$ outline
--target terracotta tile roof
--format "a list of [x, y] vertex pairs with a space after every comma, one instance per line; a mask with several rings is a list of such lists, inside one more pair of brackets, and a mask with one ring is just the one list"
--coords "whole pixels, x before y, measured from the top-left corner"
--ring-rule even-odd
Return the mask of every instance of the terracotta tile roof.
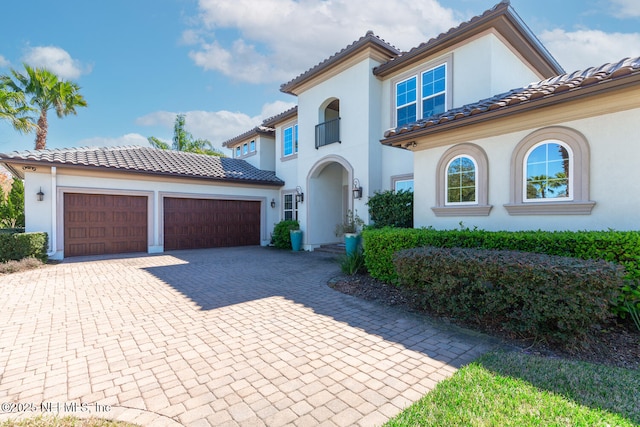
[[[405, 134], [415, 134], [437, 129], [447, 123], [456, 122], [463, 124], [466, 120], [483, 115], [496, 114], [528, 103], [533, 108], [538, 107], [541, 101], [553, 103], [579, 96], [585, 91], [596, 86], [623, 79], [633, 77], [640, 78], [640, 57], [626, 58], [616, 63], [609, 63], [596, 67], [557, 76], [541, 81], [533, 83], [523, 88], [514, 89], [504, 93], [436, 115], [386, 131], [383, 137], [388, 138], [398, 137]], [[392, 145], [392, 141], [383, 141], [386, 145]], [[564, 93], [568, 97], [560, 97]]]
[[291, 93], [296, 86], [312, 78], [318, 74], [351, 55], [355, 52], [369, 44], [383, 50], [390, 57], [400, 54], [399, 50], [381, 38], [377, 36], [369, 29], [365, 35], [343, 49], [295, 78], [287, 83], [281, 85], [280, 90], [285, 93]]
[[284, 182], [277, 177], [274, 172], [261, 170], [256, 168], [244, 160], [220, 157], [137, 146], [125, 147], [89, 147], [65, 149], [52, 149], [16, 152], [5, 154], [0, 154], [0, 163], [8, 164], [44, 164], [52, 166], [62, 166], [78, 168], [90, 168], [108, 171], [118, 171], [167, 176], [205, 179], [213, 181], [240, 182], [264, 185], [283, 186]]
[[271, 136], [275, 136], [275, 129], [271, 127], [263, 126], [261, 125], [241, 134], [222, 143], [222, 146], [226, 147], [230, 147], [237, 143], [242, 142], [250, 138], [261, 135]]
[[533, 61], [537, 69], [547, 71], [541, 75], [563, 74], [564, 70], [537, 38], [511, 6], [509, 0], [503, 0], [480, 15], [474, 17], [467, 21], [408, 51], [400, 54], [374, 69], [374, 74], [381, 77], [385, 76], [416, 61], [420, 61], [424, 57], [448, 48], [454, 44], [469, 38], [472, 34], [476, 34], [489, 28], [495, 28], [514, 44], [518, 44], [520, 40], [525, 40], [527, 44], [523, 44], [519, 47], [528, 52], [528, 58]]
[[262, 124], [263, 126], [274, 127], [278, 123], [289, 119], [297, 116], [298, 110], [298, 106], [295, 106], [281, 113], [271, 117], [264, 120]]

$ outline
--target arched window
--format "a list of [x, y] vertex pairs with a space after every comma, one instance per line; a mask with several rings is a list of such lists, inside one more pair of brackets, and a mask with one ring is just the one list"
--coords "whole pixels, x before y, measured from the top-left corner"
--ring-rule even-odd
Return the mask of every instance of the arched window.
[[581, 133], [569, 128], [555, 126], [534, 131], [517, 144], [512, 155], [511, 164], [511, 184], [510, 203], [504, 205], [510, 215], [589, 215], [595, 203], [589, 200], [590, 152], [587, 140]]
[[449, 148], [439, 160], [436, 170], [436, 205], [432, 209], [436, 216], [488, 216], [492, 207], [488, 202], [488, 162], [486, 154], [482, 148], [474, 144], [464, 143]]
[[572, 181], [573, 158], [571, 149], [565, 144], [556, 140], [548, 140], [537, 144], [530, 148], [524, 160], [524, 166], [525, 170], [523, 188], [524, 192], [523, 197], [524, 201], [571, 200], [573, 196]]
[[477, 184], [476, 173], [477, 167], [474, 159], [466, 155], [455, 156], [447, 165], [446, 190], [446, 205], [457, 204], [473, 204], [477, 203]]

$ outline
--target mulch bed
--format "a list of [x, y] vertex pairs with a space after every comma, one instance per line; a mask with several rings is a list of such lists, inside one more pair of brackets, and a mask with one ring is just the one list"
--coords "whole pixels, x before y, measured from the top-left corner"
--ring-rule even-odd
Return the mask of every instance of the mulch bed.
[[[485, 333], [501, 339], [504, 343], [521, 349], [527, 353], [550, 357], [559, 357], [632, 369], [640, 369], [640, 334], [631, 321], [624, 323], [613, 323], [595, 328], [586, 340], [582, 341], [578, 347], [564, 348], [560, 346], [523, 339], [512, 335], [503, 330], [489, 329], [483, 329], [477, 325], [468, 325], [455, 319], [445, 318], [439, 318], [443, 321]], [[329, 283], [330, 287], [343, 293], [367, 300], [413, 312], [427, 315], [433, 318], [437, 317], [422, 308], [415, 302], [419, 300], [415, 293], [379, 281], [367, 275], [354, 275], [336, 278]]]

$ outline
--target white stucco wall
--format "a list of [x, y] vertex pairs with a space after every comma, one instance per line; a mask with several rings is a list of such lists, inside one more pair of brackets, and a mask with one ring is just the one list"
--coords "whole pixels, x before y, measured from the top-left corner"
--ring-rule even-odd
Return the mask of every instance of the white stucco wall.
[[[116, 173], [90, 172], [57, 168], [55, 179], [52, 179], [51, 169], [47, 167], [37, 167], [37, 171], [25, 173], [25, 207], [27, 231], [46, 231], [50, 237], [50, 252], [53, 259], [62, 259], [64, 246], [63, 235], [63, 201], [65, 192], [77, 192], [101, 194], [120, 194], [149, 196], [149, 215], [148, 222], [149, 234], [148, 253], [163, 252], [163, 226], [162, 197], [185, 197], [253, 200], [262, 202], [261, 229], [261, 244], [268, 245], [273, 226], [278, 217], [277, 209], [270, 208], [270, 200], [279, 198], [279, 187], [273, 187], [239, 184], [226, 184], [214, 183], [202, 180], [165, 178], [163, 177]], [[45, 196], [42, 202], [36, 201], [35, 195], [41, 186]]]
[[469, 141], [482, 147], [486, 152], [488, 159], [489, 181], [489, 204], [494, 205], [488, 217], [436, 217], [431, 209], [436, 203], [435, 171], [439, 159], [450, 146], [440, 147], [416, 152], [414, 169], [415, 185], [415, 204], [414, 219], [416, 227], [432, 226], [439, 229], [458, 228], [461, 220], [465, 226], [489, 230], [603, 230], [611, 229], [622, 230], [640, 230], [640, 196], [640, 170], [637, 166], [637, 160], [640, 156], [640, 134], [634, 130], [640, 114], [640, 108], [617, 113], [605, 114], [599, 117], [572, 121], [555, 124], [576, 130], [584, 135], [590, 147], [590, 200], [596, 203], [590, 215], [538, 215], [510, 216], [503, 205], [508, 204], [511, 185], [510, 164], [513, 150], [522, 139], [539, 128], [525, 130], [495, 137]]

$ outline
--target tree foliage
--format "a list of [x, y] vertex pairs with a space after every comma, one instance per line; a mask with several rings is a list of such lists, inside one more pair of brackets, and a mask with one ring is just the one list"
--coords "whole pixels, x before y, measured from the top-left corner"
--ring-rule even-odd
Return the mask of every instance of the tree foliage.
[[36, 110], [27, 105], [23, 92], [16, 92], [7, 87], [7, 85], [2, 78], [0, 81], [0, 119], [8, 121], [11, 126], [16, 130], [23, 133], [27, 133], [36, 130], [37, 126], [30, 115]]
[[23, 180], [15, 179], [7, 196], [0, 186], [0, 228], [10, 228], [25, 227], [24, 199], [24, 185], [22, 181]]
[[18, 97], [22, 97], [39, 112], [36, 131], [35, 148], [39, 150], [46, 148], [46, 140], [48, 132], [48, 122], [47, 115], [49, 110], [54, 110], [59, 118], [72, 114], [77, 114], [76, 107], [87, 107], [87, 102], [81, 94], [79, 85], [74, 82], [60, 79], [57, 75], [45, 68], [34, 68], [24, 63], [25, 75], [11, 68], [11, 76], [7, 75], [0, 76], [0, 81], [5, 89], [13, 93]]
[[165, 150], [172, 149], [176, 151], [189, 152], [199, 154], [203, 154], [221, 157], [224, 157], [224, 154], [214, 148], [211, 142], [205, 139], [194, 139], [192, 135], [185, 128], [186, 123], [185, 114], [178, 114], [175, 119], [173, 142], [171, 146], [167, 143], [153, 136], [148, 138], [149, 143], [152, 147]]

